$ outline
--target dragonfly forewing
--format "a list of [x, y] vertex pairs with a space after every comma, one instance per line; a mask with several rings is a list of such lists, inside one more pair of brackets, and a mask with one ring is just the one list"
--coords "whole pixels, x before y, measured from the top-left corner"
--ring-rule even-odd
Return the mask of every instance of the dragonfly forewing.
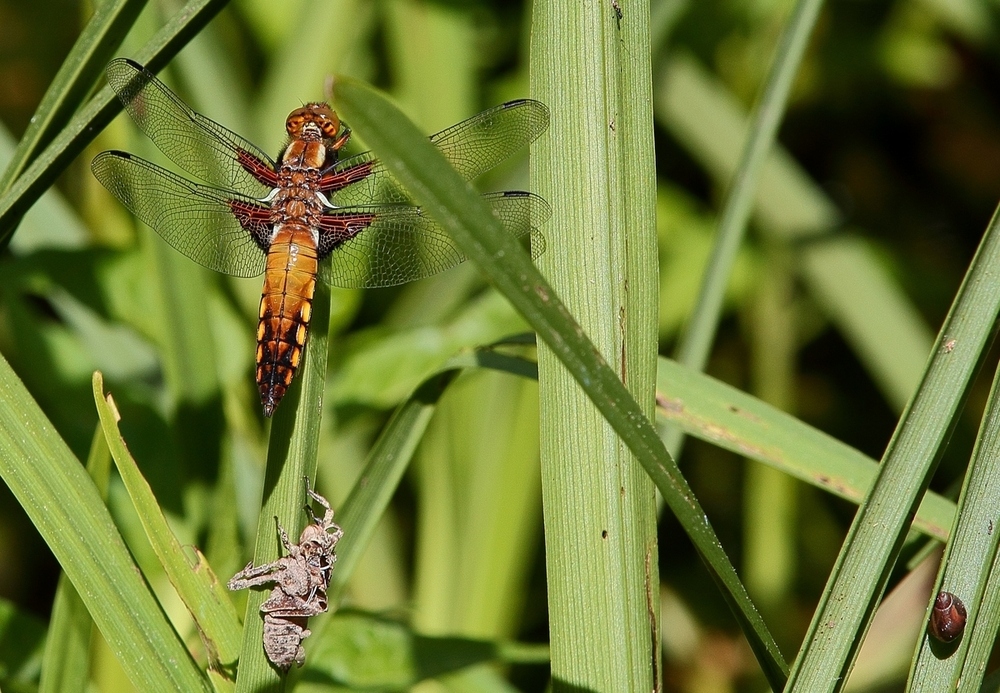
[[151, 227], [171, 246], [199, 264], [214, 270], [240, 277], [259, 276], [265, 270], [265, 255], [260, 244], [262, 235], [271, 232], [268, 223], [269, 211], [250, 198], [191, 182], [138, 157], [123, 152], [107, 151], [98, 155], [90, 166], [96, 178], [143, 222]]
[[263, 198], [276, 184], [275, 164], [267, 155], [247, 140], [191, 109], [165, 85], [151, 73], [134, 61], [119, 58], [110, 62], [106, 70], [108, 80], [128, 113], [137, 125], [169, 159], [189, 173], [214, 186], [231, 189], [253, 198]]

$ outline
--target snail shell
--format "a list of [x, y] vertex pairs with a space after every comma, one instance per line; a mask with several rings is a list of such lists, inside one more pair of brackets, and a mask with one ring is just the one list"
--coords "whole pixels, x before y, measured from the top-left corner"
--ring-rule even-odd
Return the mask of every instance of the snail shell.
[[941, 642], [949, 643], [963, 634], [967, 619], [967, 611], [962, 601], [955, 594], [943, 591], [938, 593], [932, 610], [930, 622], [930, 633]]

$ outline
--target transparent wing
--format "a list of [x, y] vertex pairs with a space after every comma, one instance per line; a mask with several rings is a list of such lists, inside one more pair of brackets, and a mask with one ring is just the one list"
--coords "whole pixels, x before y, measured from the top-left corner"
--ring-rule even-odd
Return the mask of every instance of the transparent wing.
[[[362, 218], [370, 220], [366, 227], [336, 246], [320, 266], [320, 278], [327, 283], [346, 288], [368, 288], [392, 286], [420, 279], [454, 267], [466, 259], [447, 232], [420, 208], [406, 205], [376, 205], [333, 210], [327, 216], [321, 232], [336, 234]], [[530, 236], [532, 255], [536, 257], [544, 251], [544, 238], [535, 228], [546, 221], [552, 212], [543, 198], [528, 192], [508, 191], [483, 196], [507, 231], [517, 238]]]
[[260, 242], [268, 237], [270, 211], [252, 199], [232, 193], [193, 183], [142, 159], [123, 152], [107, 151], [96, 156], [91, 167], [97, 179], [142, 221], [153, 228], [169, 245], [200, 264], [214, 270], [240, 277], [254, 277], [265, 270], [265, 255]]
[[189, 173], [214, 186], [234, 190], [253, 198], [262, 198], [276, 186], [275, 164], [264, 152], [243, 138], [191, 109], [161, 81], [135, 61], [119, 58], [110, 62], [106, 70], [108, 80], [129, 114], [138, 126], [168, 158]]
[[[532, 100], [519, 100], [505, 103], [481, 113], [431, 136], [431, 141], [436, 144], [448, 161], [468, 180], [472, 180], [494, 167], [534, 140], [548, 127], [549, 111], [543, 103]], [[332, 203], [338, 206], [351, 206], [381, 203], [404, 203], [412, 201], [405, 189], [393, 178], [384, 165], [368, 151], [340, 162], [322, 180], [320, 186], [328, 195]]]

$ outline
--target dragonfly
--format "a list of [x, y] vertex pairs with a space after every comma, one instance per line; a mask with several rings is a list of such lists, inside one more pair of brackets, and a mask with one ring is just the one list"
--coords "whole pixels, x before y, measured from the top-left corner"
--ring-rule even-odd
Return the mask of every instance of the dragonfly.
[[[270, 417], [290, 386], [304, 355], [317, 280], [343, 288], [387, 287], [424, 278], [458, 265], [466, 259], [447, 232], [418, 206], [371, 152], [339, 158], [352, 133], [327, 103], [314, 102], [292, 110], [285, 122], [287, 142], [274, 160], [252, 143], [194, 110], [141, 64], [121, 57], [108, 63], [107, 79], [133, 121], [168, 159], [201, 182], [196, 182], [124, 151], [103, 151], [91, 162], [94, 175], [118, 200], [174, 248], [204, 267], [238, 277], [264, 276], [256, 338], [255, 375], [265, 417]], [[429, 137], [465, 179], [473, 180], [534, 140], [548, 127], [549, 109], [538, 101], [526, 99], [503, 103]], [[544, 199], [527, 191], [501, 191], [482, 195], [508, 234], [529, 239], [534, 257], [544, 250], [544, 238], [537, 229], [552, 213]]]

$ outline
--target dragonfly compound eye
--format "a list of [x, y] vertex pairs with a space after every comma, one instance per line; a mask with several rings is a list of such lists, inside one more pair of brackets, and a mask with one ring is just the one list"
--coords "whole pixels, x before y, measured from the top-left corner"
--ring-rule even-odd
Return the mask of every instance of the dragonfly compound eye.
[[306, 117], [304, 108], [293, 110], [286, 119], [286, 130], [290, 136], [295, 137], [300, 134]]

